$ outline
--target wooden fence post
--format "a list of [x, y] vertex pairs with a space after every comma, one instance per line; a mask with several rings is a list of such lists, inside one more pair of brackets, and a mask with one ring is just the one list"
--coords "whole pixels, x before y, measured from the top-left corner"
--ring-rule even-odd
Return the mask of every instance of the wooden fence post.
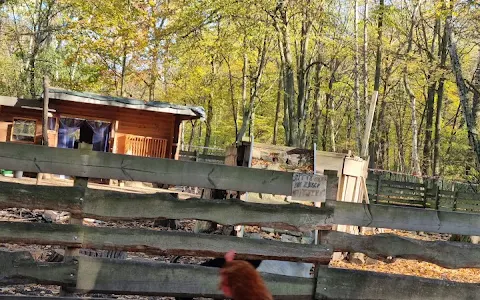
[[[428, 179], [424, 179], [424, 188], [423, 203], [423, 207], [426, 208], [427, 206], [428, 190], [429, 185], [429, 181]], [[437, 186], [437, 184], [434, 185]]]
[[[377, 204], [378, 204], [379, 197], [381, 185], [381, 176], [383, 175], [379, 174], [377, 177], [376, 192], [374, 203]], [[368, 194], [368, 191], [367, 192]]]
[[[83, 206], [85, 199], [86, 191], [88, 187], [88, 178], [82, 177], [76, 177], [74, 180], [74, 186], [82, 190], [82, 198], [80, 198]], [[80, 248], [65, 247], [64, 261], [70, 257], [74, 257], [79, 255]], [[83, 218], [70, 214], [69, 220], [69, 224], [78, 225], [83, 225]], [[80, 143], [78, 146], [80, 151], [91, 151], [94, 145], [84, 143]], [[71, 296], [72, 294], [66, 290], [62, 286], [60, 293], [61, 296]], [[74, 239], [78, 239], [82, 237], [75, 236]]]
[[[48, 139], [48, 120], [49, 98], [49, 84], [48, 77], [44, 75], [43, 82], [44, 91], [43, 94], [43, 99], [42, 120], [42, 145], [46, 146], [47, 147], [49, 146]], [[42, 173], [37, 173], [36, 184], [38, 185], [42, 179], [43, 175]]]
[[[439, 210], [440, 193], [440, 188], [437, 181], [436, 183], [435, 181], [435, 209], [438, 210]], [[426, 191], [425, 192], [426, 194]]]
[[456, 211], [457, 209], [457, 202], [458, 194], [458, 190], [455, 190], [454, 192], [453, 207], [453, 211]]

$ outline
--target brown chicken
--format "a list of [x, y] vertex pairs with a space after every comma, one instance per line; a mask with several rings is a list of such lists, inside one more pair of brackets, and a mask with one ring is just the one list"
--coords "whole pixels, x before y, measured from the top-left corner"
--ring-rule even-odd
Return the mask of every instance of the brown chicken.
[[220, 288], [226, 297], [236, 300], [273, 300], [271, 293], [268, 290], [261, 276], [249, 262], [237, 260], [234, 260], [235, 252], [232, 250], [225, 254], [225, 265], [220, 271], [221, 279]]

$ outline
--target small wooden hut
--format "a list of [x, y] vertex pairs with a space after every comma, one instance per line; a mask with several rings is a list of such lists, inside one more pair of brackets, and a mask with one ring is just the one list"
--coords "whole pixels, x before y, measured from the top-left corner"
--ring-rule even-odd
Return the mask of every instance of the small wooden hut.
[[[49, 98], [48, 127], [49, 147], [77, 148], [79, 143], [85, 143], [92, 144], [93, 151], [99, 151], [140, 156], [178, 159], [182, 121], [204, 118], [205, 114], [203, 107], [184, 106], [161, 102], [148, 102], [129, 98], [105, 96], [97, 94], [50, 88], [48, 94]], [[42, 100], [32, 100], [0, 96], [0, 141], [39, 144], [42, 139]]]

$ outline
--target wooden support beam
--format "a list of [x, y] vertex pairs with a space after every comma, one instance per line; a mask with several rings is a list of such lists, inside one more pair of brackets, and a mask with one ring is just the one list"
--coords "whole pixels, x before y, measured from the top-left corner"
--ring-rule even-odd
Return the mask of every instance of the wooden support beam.
[[135, 252], [143, 252], [155, 255], [190, 255], [208, 257], [221, 257], [232, 248], [236, 250], [239, 259], [259, 259], [329, 263], [332, 252], [328, 246], [285, 243], [277, 241], [250, 239], [241, 239], [233, 236], [198, 234], [176, 231], [163, 231], [139, 229], [108, 228], [73, 225], [9, 222], [0, 222], [0, 243], [55, 245], [66, 246], [75, 249], [83, 248], [92, 249], [99, 249]]
[[[0, 251], [0, 283], [5, 284], [25, 283], [58, 284], [75, 293], [93, 293], [126, 294], [179, 297], [206, 297], [221, 298], [222, 294], [218, 288], [219, 272], [218, 268], [211, 268], [194, 265], [172, 264], [153, 262], [126, 260], [101, 259], [83, 256], [78, 257], [78, 263], [71, 261], [63, 263], [36, 263], [28, 252], [14, 252]], [[417, 277], [320, 267], [318, 267], [317, 283], [312, 279], [266, 274], [262, 274], [270, 291], [275, 299], [312, 299], [313, 293], [315, 299], [476, 299], [480, 291], [480, 285]]]
[[80, 297], [82, 298], [76, 297], [75, 298], [69, 297], [54, 297], [38, 296], [34, 296], [14, 295], [0, 295], [0, 300], [113, 300], [117, 298], [94, 298], [88, 297], [89, 298]]
[[419, 277], [388, 274], [363, 271], [357, 271], [332, 268], [322, 267], [319, 268], [315, 299], [365, 299], [420, 300], [428, 299], [435, 300], [468, 299], [477, 299], [480, 292], [480, 285], [469, 283], [462, 283], [443, 280], [430, 279]]
[[40, 172], [85, 177], [147, 182], [159, 182], [167, 184], [217, 189], [246, 191], [284, 195], [291, 195], [293, 173], [268, 170], [254, 169], [212, 164], [176, 160], [142, 157], [99, 152], [83, 153], [69, 149], [40, 147], [41, 146], [10, 143], [0, 143], [0, 168], [9, 169], [17, 169], [29, 172]]
[[[80, 199], [79, 199], [82, 204], [85, 200], [86, 192], [88, 188], [88, 178], [82, 177], [76, 177], [74, 181], [74, 186], [82, 191], [82, 195]], [[64, 260], [70, 260], [71, 258], [79, 255], [79, 248], [67, 246], [65, 249]], [[70, 215], [69, 220], [69, 224], [76, 225], [83, 225], [83, 217], [71, 214]], [[79, 150], [85, 153], [92, 151], [93, 145], [82, 143], [79, 146]], [[62, 287], [60, 294], [62, 296], [71, 296], [71, 294]], [[74, 240], [81, 237], [76, 236], [72, 236]]]
[[33, 209], [48, 209], [69, 211], [76, 215], [104, 220], [139, 219], [192, 219], [213, 221], [223, 225], [251, 225], [296, 231], [328, 230], [335, 224], [407, 230], [468, 235], [480, 235], [480, 214], [460, 212], [440, 211], [420, 208], [402, 207], [387, 205], [371, 205], [360, 203], [350, 203], [338, 201], [327, 201], [324, 207], [318, 208], [293, 204], [276, 205], [270, 204], [249, 203], [234, 199], [217, 199], [205, 200], [193, 198], [188, 200], [179, 200], [168, 194], [135, 194], [101, 190], [88, 189], [84, 203], [80, 199], [83, 194], [77, 187], [49, 187], [0, 182], [0, 208], [19, 207]]
[[[221, 298], [224, 294], [218, 289], [219, 277], [219, 269], [194, 265], [172, 264], [153, 262], [126, 260], [101, 259], [84, 256], [77, 257], [78, 262], [72, 261], [61, 263], [36, 263], [28, 252], [13, 252], [0, 251], [0, 284], [28, 283], [49, 284], [60, 285], [72, 293], [93, 293], [124, 294], [169, 296], [174, 297], [208, 297]], [[271, 274], [262, 274], [275, 299], [295, 300], [312, 299], [315, 284], [312, 279], [283, 276]]]
[[394, 258], [414, 259], [436, 264], [442, 267], [455, 269], [462, 268], [480, 268], [480, 245], [465, 243], [441, 241], [426, 241], [407, 238], [398, 236], [391, 234], [383, 234], [367, 236], [362, 236], [333, 231], [328, 232], [323, 232], [321, 239], [321, 243], [334, 251], [351, 252], [358, 252], [363, 253], [371, 258], [385, 260], [389, 257]]
[[[196, 265], [170, 264], [134, 261], [99, 259], [87, 257], [79, 257], [79, 275], [75, 291], [85, 293], [98, 293], [153, 295], [176, 297], [190, 297], [188, 296], [222, 298], [223, 294], [218, 287], [220, 281], [219, 274], [219, 269], [203, 267]], [[314, 288], [314, 281], [311, 279], [283, 276], [271, 274], [263, 274], [266, 283], [274, 298], [289, 300], [312, 299]]]
[[[42, 120], [42, 145], [46, 147], [50, 146], [49, 145], [48, 136], [48, 121], [49, 99], [49, 81], [47, 76], [44, 76], [43, 81], [43, 85], [44, 89], [43, 94], [43, 99]], [[39, 172], [37, 174], [37, 179], [36, 184], [38, 185], [43, 177], [43, 173]]]
[[412, 231], [419, 231], [471, 235], [478, 235], [480, 232], [480, 214], [432, 210], [420, 208], [402, 207], [387, 205], [370, 205], [358, 203], [349, 203], [337, 201], [327, 201], [326, 208], [332, 209], [334, 212], [332, 220], [328, 220], [327, 223], [336, 224], [346, 224], [367, 227], [398, 229]]
[[43, 263], [35, 262], [32, 256], [29, 252], [25, 251], [18, 252], [0, 251], [0, 284], [15, 284], [27, 282], [31, 283], [36, 282], [43, 284], [48, 284], [70, 286], [74, 286], [77, 278], [77, 269], [78, 265], [75, 260], [69, 260], [63, 263]]

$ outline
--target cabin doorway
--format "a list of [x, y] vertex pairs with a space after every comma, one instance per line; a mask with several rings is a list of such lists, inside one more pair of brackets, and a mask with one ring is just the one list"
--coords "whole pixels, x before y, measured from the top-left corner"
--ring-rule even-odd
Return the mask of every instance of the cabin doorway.
[[92, 120], [80, 118], [72, 118], [62, 117], [59, 122], [58, 143], [58, 148], [64, 148], [77, 149], [79, 143], [83, 143], [92, 144], [92, 151], [108, 152], [110, 148], [109, 146], [111, 127], [111, 123], [102, 121]]

